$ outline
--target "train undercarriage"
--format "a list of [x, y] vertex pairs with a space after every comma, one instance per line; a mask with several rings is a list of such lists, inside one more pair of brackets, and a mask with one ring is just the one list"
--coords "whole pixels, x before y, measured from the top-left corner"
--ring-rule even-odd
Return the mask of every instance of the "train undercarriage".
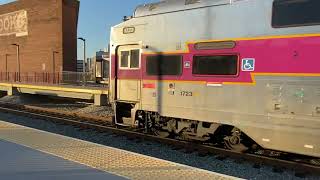
[[[253, 140], [252, 140], [239, 129], [233, 126], [207, 122], [200, 122], [200, 121], [184, 119], [160, 116], [159, 113], [139, 110], [134, 110], [134, 104], [122, 103], [117, 103], [116, 118], [116, 124], [120, 126], [132, 126], [138, 129], [142, 130], [146, 133], [162, 137], [168, 137], [182, 140], [187, 141], [193, 141], [205, 143], [223, 147], [235, 151], [244, 152], [257, 147]], [[132, 118], [133, 115], [136, 118]]]
[[[119, 102], [115, 106], [115, 118], [114, 123], [120, 127], [133, 127], [137, 130], [140, 130], [145, 133], [164, 138], [171, 138], [205, 144], [238, 152], [245, 153], [251, 153], [264, 156], [281, 158], [286, 159], [296, 159], [300, 162], [302, 160], [314, 165], [320, 165], [320, 159], [311, 157], [284, 152], [266, 149], [260, 146], [253, 140], [238, 128], [233, 126], [229, 125], [192, 120], [160, 116], [157, 112], [144, 111], [140, 110], [135, 110], [135, 104]], [[136, 116], [133, 119], [132, 116]]]

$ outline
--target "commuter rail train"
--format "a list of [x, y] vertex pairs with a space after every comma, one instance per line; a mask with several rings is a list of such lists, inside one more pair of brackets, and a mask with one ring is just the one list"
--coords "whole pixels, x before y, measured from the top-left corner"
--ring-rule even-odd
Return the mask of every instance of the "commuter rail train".
[[138, 6], [133, 16], [111, 28], [111, 56], [109, 97], [116, 114], [115, 123], [121, 126], [133, 126], [160, 136], [174, 136], [185, 140], [211, 142], [238, 151], [243, 151], [255, 147], [316, 157], [320, 158], [320, 23], [320, 0], [164, 0], [160, 2]]

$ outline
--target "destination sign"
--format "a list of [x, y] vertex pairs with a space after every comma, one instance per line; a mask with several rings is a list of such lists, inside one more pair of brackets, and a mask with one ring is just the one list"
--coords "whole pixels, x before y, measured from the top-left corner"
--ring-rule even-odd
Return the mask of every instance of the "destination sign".
[[130, 34], [135, 32], [135, 27], [127, 27], [123, 28], [123, 34]]
[[0, 36], [16, 35], [17, 36], [27, 36], [28, 34], [28, 24], [27, 11], [23, 10], [19, 10], [21, 11], [17, 11], [10, 13], [0, 15]]

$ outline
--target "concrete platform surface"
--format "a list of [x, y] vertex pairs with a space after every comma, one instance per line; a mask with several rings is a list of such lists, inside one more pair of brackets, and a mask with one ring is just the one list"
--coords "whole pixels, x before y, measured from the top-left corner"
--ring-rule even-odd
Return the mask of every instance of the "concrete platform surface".
[[33, 179], [78, 179], [88, 179], [92, 180], [97, 179], [120, 179], [124, 178], [133, 179], [163, 179], [167, 180], [186, 179], [216, 179], [220, 180], [239, 179], [239, 178], [229, 176], [195, 168], [151, 157], [118, 149], [97, 144], [76, 139], [46, 132], [6, 122], [0, 121], [0, 179]]
[[15, 83], [0, 83], [0, 87], [4, 89], [5, 90], [8, 88], [14, 87], [15, 88], [25, 88], [43, 90], [61, 91], [70, 92], [87, 93], [98, 94], [108, 94], [108, 89], [107, 87], [97, 86], [96, 87], [92, 86], [79, 86], [65, 85], [61, 85], [39, 84], [33, 84]]
[[81, 86], [59, 85], [37, 84], [10, 83], [0, 83], [0, 91], [5, 91], [9, 95], [29, 94], [42, 95], [50, 96], [54, 97], [58, 97], [73, 98], [89, 100], [94, 100], [95, 105], [99, 106], [106, 105], [107, 105], [108, 95], [108, 88], [106, 87], [101, 87]]
[[74, 180], [103, 180], [108, 179], [121, 180], [125, 180], [126, 178], [121, 177], [92, 168], [51, 155], [34, 150], [23, 146], [8, 142], [0, 140], [0, 179], [7, 180]]

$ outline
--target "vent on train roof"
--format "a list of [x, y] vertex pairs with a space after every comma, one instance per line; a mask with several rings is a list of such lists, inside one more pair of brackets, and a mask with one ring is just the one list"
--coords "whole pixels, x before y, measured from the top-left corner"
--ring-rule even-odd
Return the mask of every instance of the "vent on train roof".
[[155, 15], [173, 12], [189, 10], [199, 8], [209, 7], [214, 6], [228, 5], [241, 0], [164, 0], [154, 3], [146, 4], [138, 6], [134, 14], [134, 17], [141, 17], [146, 16]]
[[194, 4], [196, 3], [200, 3], [200, 0], [185, 0], [185, 5]]
[[220, 42], [204, 42], [196, 43], [194, 46], [195, 49], [198, 50], [216, 50], [227, 49], [231, 49], [235, 47], [236, 46], [236, 42], [232, 41], [222, 41]]

